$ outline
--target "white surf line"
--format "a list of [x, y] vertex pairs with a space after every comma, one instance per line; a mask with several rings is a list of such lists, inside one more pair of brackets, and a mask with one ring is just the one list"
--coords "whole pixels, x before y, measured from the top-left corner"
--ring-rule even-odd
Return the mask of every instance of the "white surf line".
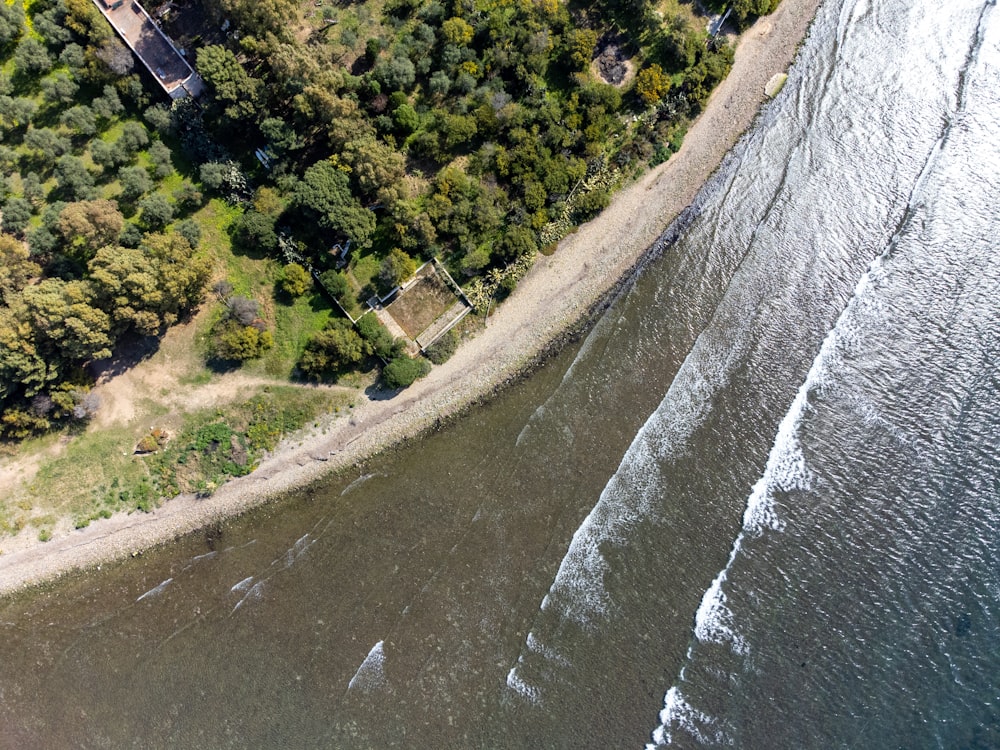
[[[600, 551], [600, 541], [625, 539], [632, 524], [652, 513], [651, 498], [657, 493], [634, 491], [648, 486], [655, 472], [649, 469], [675, 451], [702, 421], [710, 408], [712, 395], [724, 382], [730, 370], [729, 356], [704, 358], [705, 338], [709, 325], [699, 334], [659, 404], [639, 430], [598, 500], [574, 534], [552, 583], [540, 605], [540, 611], [548, 611], [558, 597], [563, 616], [573, 621], [587, 632], [596, 629], [595, 617], [605, 618], [612, 606], [611, 597], [603, 582], [609, 566]], [[508, 675], [507, 686], [516, 693], [536, 703], [541, 699], [538, 688], [530, 686], [519, 673], [529, 654], [537, 654], [562, 665], [566, 661], [554, 648], [544, 645], [533, 631], [528, 633], [524, 649]]]
[[[873, 305], [867, 293], [883, 274], [883, 261], [896, 245], [897, 234], [882, 254], [875, 259], [860, 279], [850, 300], [827, 335], [789, 409], [781, 421], [763, 473], [751, 491], [743, 517], [742, 529], [735, 540], [727, 562], [704, 595], [695, 616], [694, 636], [698, 642], [728, 645], [736, 654], [745, 655], [749, 648], [734, 626], [732, 613], [727, 606], [724, 588], [728, 575], [746, 539], [759, 537], [767, 530], [781, 532], [785, 526], [774, 510], [774, 492], [809, 488], [810, 473], [803, 456], [797, 435], [798, 430], [808, 410], [808, 394], [816, 389], [822, 389], [829, 366], [838, 356], [838, 349], [855, 345], [853, 321]], [[645, 747], [649, 750], [671, 742], [670, 728], [673, 723], [688, 726], [693, 715], [704, 723], [711, 723], [711, 717], [705, 716], [685, 702], [676, 684], [665, 694], [664, 707], [660, 713], [660, 724], [651, 734], [652, 742]], [[686, 663], [692, 661], [694, 654], [694, 642], [685, 656]], [[677, 682], [683, 682], [684, 667]]]
[[142, 601], [148, 597], [159, 595], [174, 579], [172, 577], [165, 580], [153, 588], [140, 595], [136, 600], [136, 602]]
[[360, 476], [347, 485], [341, 492], [340, 495], [342, 497], [377, 475], [376, 473], [368, 473]]
[[348, 684], [348, 690], [359, 689], [365, 692], [386, 688], [387, 683], [384, 671], [385, 658], [384, 649], [384, 640], [379, 640], [371, 649], [356, 671]]
[[240, 591], [244, 591], [248, 588], [250, 583], [254, 580], [254, 576], [250, 576], [233, 585], [230, 590], [232, 592]]
[[230, 592], [245, 592], [242, 597], [231, 610], [230, 615], [235, 614], [247, 601], [260, 599], [266, 582], [281, 572], [290, 568], [300, 559], [317, 540], [316, 538], [311, 538], [312, 534], [308, 532], [302, 536], [282, 555], [271, 562], [269, 568], [279, 566], [268, 575], [247, 589], [254, 576], [247, 577], [231, 587]]
[[[967, 84], [966, 72], [982, 44], [984, 20], [991, 3], [987, 3], [982, 11], [970, 55], [961, 71], [959, 94], [938, 137], [932, 145], [914, 181], [900, 223], [881, 254], [875, 258], [860, 279], [851, 298], [825, 339], [822, 346], [779, 429], [763, 475], [752, 490], [743, 519], [743, 528], [735, 541], [726, 565], [706, 591], [695, 617], [695, 636], [698, 641], [722, 644], [728, 642], [736, 654], [746, 653], [746, 644], [732, 626], [732, 612], [727, 608], [723, 585], [747, 534], [758, 536], [767, 528], [780, 532], [784, 524], [773, 511], [773, 493], [774, 489], [794, 489], [807, 487], [809, 475], [795, 434], [808, 407], [807, 394], [815, 388], [822, 388], [825, 365], [835, 357], [838, 346], [849, 349], [860, 342], [852, 336], [851, 319], [859, 316], [866, 308], [878, 309], [879, 299], [867, 299], [868, 289], [878, 282], [884, 272], [884, 263], [893, 253], [905, 228], [910, 224], [919, 206], [919, 197], [930, 179], [939, 157], [943, 151], [957, 114], [964, 109]], [[671, 743], [670, 726], [673, 721], [683, 724], [685, 717], [678, 714], [679, 706], [703, 716], [682, 699], [676, 685], [665, 695], [665, 704], [660, 713], [660, 724], [651, 734], [653, 742], [646, 745], [647, 750]], [[692, 661], [694, 643], [687, 650], [686, 661]], [[683, 682], [683, 667], [678, 682]]]

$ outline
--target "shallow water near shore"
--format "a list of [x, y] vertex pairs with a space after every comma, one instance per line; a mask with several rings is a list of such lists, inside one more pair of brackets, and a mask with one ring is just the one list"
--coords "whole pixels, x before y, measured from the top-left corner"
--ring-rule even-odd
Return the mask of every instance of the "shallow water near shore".
[[454, 425], [286, 500], [146, 555], [0, 602], [0, 747], [642, 747], [996, 747], [1000, 742], [997, 710], [1000, 511], [1000, 272], [993, 239], [1000, 234], [1000, 20], [992, 3], [978, 2], [826, 1], [784, 89], [701, 194], [676, 241], [662, 244], [589, 334], [527, 379]]

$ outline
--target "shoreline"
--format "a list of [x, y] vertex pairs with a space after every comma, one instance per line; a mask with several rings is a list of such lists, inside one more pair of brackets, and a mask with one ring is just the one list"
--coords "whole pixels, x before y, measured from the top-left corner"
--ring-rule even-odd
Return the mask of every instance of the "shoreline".
[[748, 28], [739, 38], [734, 66], [689, 130], [680, 151], [615, 194], [605, 211], [563, 239], [552, 256], [539, 256], [531, 270], [473, 338], [464, 341], [450, 360], [391, 399], [363, 401], [346, 416], [328, 416], [322, 425], [286, 439], [249, 475], [228, 481], [210, 498], [198, 499], [186, 494], [169, 500], [150, 514], [120, 514], [42, 542], [34, 540], [0, 556], [0, 596], [31, 587], [72, 572], [129, 557], [196, 531], [215, 521], [235, 517], [414, 438], [465, 412], [533, 369], [607, 307], [655, 251], [660, 237], [694, 201], [740, 138], [750, 129], [767, 98], [763, 89], [773, 74], [787, 71], [810, 27], [821, 0], [783, 0], [776, 11]]

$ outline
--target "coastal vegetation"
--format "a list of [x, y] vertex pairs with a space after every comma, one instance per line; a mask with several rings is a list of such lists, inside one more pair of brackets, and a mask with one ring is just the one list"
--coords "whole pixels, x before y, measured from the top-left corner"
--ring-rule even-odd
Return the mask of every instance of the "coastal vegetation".
[[[93, 439], [85, 427], [101, 405], [91, 392], [97, 374], [122, 368], [179, 322], [190, 322], [193, 338], [188, 382], [202, 382], [235, 369], [306, 394], [299, 419], [279, 419], [276, 435], [330, 406], [331, 392], [312, 389], [307, 382], [370, 384], [374, 372], [388, 388], [403, 388], [451, 355], [459, 337], [453, 330], [418, 358], [367, 310], [367, 301], [400, 286], [424, 260], [439, 259], [480, 314], [511, 292], [539, 251], [551, 252], [561, 237], [605, 207], [615, 188], [644, 168], [668, 158], [733, 60], [726, 36], [708, 36], [705, 18], [681, 0], [607, 0], [569, 5], [551, 0], [384, 0], [347, 5], [286, 0], [210, 0], [170, 4], [158, 17], [207, 83], [201, 100], [169, 102], [89, 0], [11, 0], [0, 7], [0, 440], [38, 444], [56, 427], [81, 445]], [[147, 455], [120, 473], [130, 499], [140, 484], [157, 498], [182, 490], [204, 490], [244, 470], [267, 444], [247, 438], [252, 425], [238, 404], [210, 412], [193, 410], [166, 430], [122, 435], [116, 453]], [[224, 425], [231, 441], [213, 440], [213, 461], [186, 454], [188, 420]], [[746, 0], [732, 4], [739, 24], [771, 8], [772, 2]]]

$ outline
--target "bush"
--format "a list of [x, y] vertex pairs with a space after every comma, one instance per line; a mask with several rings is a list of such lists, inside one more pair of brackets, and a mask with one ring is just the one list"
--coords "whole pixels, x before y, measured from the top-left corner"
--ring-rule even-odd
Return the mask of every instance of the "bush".
[[294, 298], [299, 297], [306, 293], [311, 286], [311, 278], [308, 272], [299, 263], [291, 263], [285, 266], [281, 284], [281, 288], [285, 293]]
[[175, 229], [176, 233], [182, 236], [188, 241], [192, 248], [197, 248], [200, 242], [202, 231], [200, 225], [192, 219], [186, 219], [176, 224]]
[[640, 71], [636, 79], [636, 92], [647, 106], [652, 106], [661, 101], [669, 90], [671, 83], [670, 77], [664, 73], [663, 69], [655, 63]]
[[371, 347], [345, 319], [335, 318], [329, 321], [324, 329], [311, 337], [306, 346], [299, 363], [299, 368], [308, 376], [318, 379], [344, 371], [357, 364], [371, 351]]
[[379, 274], [379, 279], [386, 290], [392, 289], [400, 285], [411, 277], [416, 269], [416, 262], [404, 251], [398, 248], [393, 248], [390, 252], [381, 262]]
[[396, 389], [408, 387], [416, 380], [426, 375], [431, 369], [431, 364], [425, 358], [411, 358], [404, 355], [394, 358], [383, 370], [382, 375], [385, 382], [390, 388]]
[[268, 254], [276, 252], [278, 246], [278, 238], [275, 228], [275, 217], [252, 210], [244, 212], [234, 223], [232, 230], [234, 244], [243, 252]]
[[444, 364], [453, 355], [457, 349], [460, 339], [459, 335], [455, 329], [451, 329], [427, 349], [426, 356], [433, 364], [438, 365]]
[[156, 452], [158, 450], [159, 446], [155, 438], [148, 434], [139, 441], [135, 450], [136, 453], [144, 454]]
[[227, 313], [228, 317], [236, 321], [242, 325], [250, 325], [257, 319], [259, 311], [258, 303], [254, 300], [240, 296], [231, 297], [227, 302], [228, 311]]
[[259, 357], [273, 346], [273, 339], [270, 332], [251, 325], [243, 325], [236, 320], [226, 319], [217, 324], [213, 330], [211, 349], [212, 355], [222, 360], [240, 362]]
[[327, 270], [320, 275], [320, 281], [326, 289], [335, 299], [340, 300], [350, 292], [350, 284], [345, 274], [341, 271]]
[[360, 318], [356, 324], [358, 331], [362, 338], [370, 343], [375, 354], [384, 360], [392, 357], [395, 346], [395, 340], [391, 333], [384, 327], [373, 312], [369, 312]]
[[168, 200], [158, 193], [156, 193], [143, 199], [139, 203], [139, 207], [141, 211], [141, 221], [147, 227], [153, 230], [157, 230], [162, 228], [172, 220], [174, 216], [174, 211], [173, 207]]

